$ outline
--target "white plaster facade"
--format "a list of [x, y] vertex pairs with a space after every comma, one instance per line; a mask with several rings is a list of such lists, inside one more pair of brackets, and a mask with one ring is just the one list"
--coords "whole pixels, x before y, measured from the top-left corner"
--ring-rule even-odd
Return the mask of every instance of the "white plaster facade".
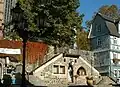
[[[114, 36], [110, 36], [110, 49], [118, 52], [115, 52], [111, 51], [110, 54], [110, 58], [112, 63], [114, 64], [113, 61], [114, 58], [119, 59], [120, 59], [120, 51], [119, 53], [120, 49], [120, 38]], [[117, 63], [120, 64], [120, 61]]]

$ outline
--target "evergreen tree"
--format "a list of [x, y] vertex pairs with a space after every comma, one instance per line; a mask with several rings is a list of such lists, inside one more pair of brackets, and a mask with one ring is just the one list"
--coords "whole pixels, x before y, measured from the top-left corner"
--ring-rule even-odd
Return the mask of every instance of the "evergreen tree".
[[[76, 11], [76, 10], [79, 6], [80, 5], [79, 0], [18, 0], [20, 3], [21, 8], [24, 10], [24, 16], [26, 20], [27, 18], [28, 28], [27, 32], [28, 31], [35, 32], [31, 34], [33, 35], [31, 36], [35, 36], [31, 39], [40, 39], [44, 40], [48, 42], [50, 42], [50, 44], [52, 44], [56, 43], [60, 46], [66, 45], [70, 45], [76, 41], [73, 39], [75, 35], [73, 28], [76, 27], [76, 29], [80, 29], [83, 15], [79, 15]], [[40, 19], [39, 26], [38, 25], [38, 19]], [[10, 38], [12, 37], [12, 33], [11, 32]], [[46, 2], [45, 4], [41, 2]], [[14, 32], [16, 32], [15, 30]]]

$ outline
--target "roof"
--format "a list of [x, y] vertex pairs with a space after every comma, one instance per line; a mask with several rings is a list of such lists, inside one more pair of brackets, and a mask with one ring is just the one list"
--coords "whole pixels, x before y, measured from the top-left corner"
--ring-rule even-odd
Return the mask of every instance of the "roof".
[[107, 28], [109, 29], [109, 33], [114, 36], [120, 37], [120, 35], [117, 30], [117, 28], [114, 23], [107, 21], [105, 21]]
[[115, 23], [119, 21], [118, 19], [114, 19], [103, 14], [99, 13], [96, 14], [99, 15], [104, 19], [107, 21], [109, 21]]
[[64, 57], [70, 57], [75, 58], [79, 58], [80, 55], [78, 54], [64, 54]]
[[[45, 62], [44, 63], [33, 70], [31, 70], [29, 74], [33, 74], [33, 72], [43, 66], [49, 62], [53, 60], [62, 54], [55, 54], [57, 55], [55, 55], [51, 58]], [[64, 55], [62, 55], [62, 56], [63, 56]]]
[[100, 13], [97, 14], [100, 15], [105, 21], [105, 22], [110, 34], [111, 35], [115, 36], [120, 37], [120, 34], [118, 32], [118, 28], [117, 30], [116, 23], [118, 23], [120, 20], [120, 19], [114, 19], [105, 15], [104, 15]]
[[[107, 29], [108, 27], [109, 33], [109, 34], [115, 36], [120, 37], [120, 33], [119, 35], [118, 30], [116, 24], [119, 23], [120, 19], [120, 18], [116, 19], [114, 19], [105, 15], [101, 14], [102, 13], [98, 13], [94, 16], [94, 20], [91, 22], [95, 22], [94, 21], [96, 17], [96, 16], [100, 16], [105, 22]], [[91, 34], [92, 30], [92, 26], [91, 25], [89, 36], [88, 34], [88, 38], [92, 38]]]

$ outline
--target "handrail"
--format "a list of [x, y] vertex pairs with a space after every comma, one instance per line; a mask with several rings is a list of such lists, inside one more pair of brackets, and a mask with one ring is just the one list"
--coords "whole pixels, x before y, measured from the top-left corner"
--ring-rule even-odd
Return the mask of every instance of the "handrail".
[[[116, 84], [117, 82], [117, 75], [116, 77], [116, 81], [113, 77], [109, 76]], [[110, 75], [111, 73], [114, 77], [115, 73], [112, 71], [110, 71]]]

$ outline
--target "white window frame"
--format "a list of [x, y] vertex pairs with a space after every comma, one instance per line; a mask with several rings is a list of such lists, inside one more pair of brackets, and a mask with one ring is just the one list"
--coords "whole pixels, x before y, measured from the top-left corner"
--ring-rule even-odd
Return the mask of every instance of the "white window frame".
[[120, 69], [118, 69], [118, 78], [120, 78]]
[[117, 43], [117, 38], [115, 38], [117, 37], [113, 38], [113, 44], [116, 45], [117, 45], [118, 41]]
[[114, 52], [113, 53], [113, 59], [116, 58], [118, 58], [118, 54]]
[[[114, 69], [114, 77], [117, 77], [118, 75], [118, 70], [116, 69]], [[116, 74], [116, 75], [115, 76], [115, 74]]]
[[100, 32], [101, 32], [101, 24], [97, 26], [97, 31]]
[[102, 42], [100, 38], [97, 38], [97, 45], [100, 46], [101, 46]]

